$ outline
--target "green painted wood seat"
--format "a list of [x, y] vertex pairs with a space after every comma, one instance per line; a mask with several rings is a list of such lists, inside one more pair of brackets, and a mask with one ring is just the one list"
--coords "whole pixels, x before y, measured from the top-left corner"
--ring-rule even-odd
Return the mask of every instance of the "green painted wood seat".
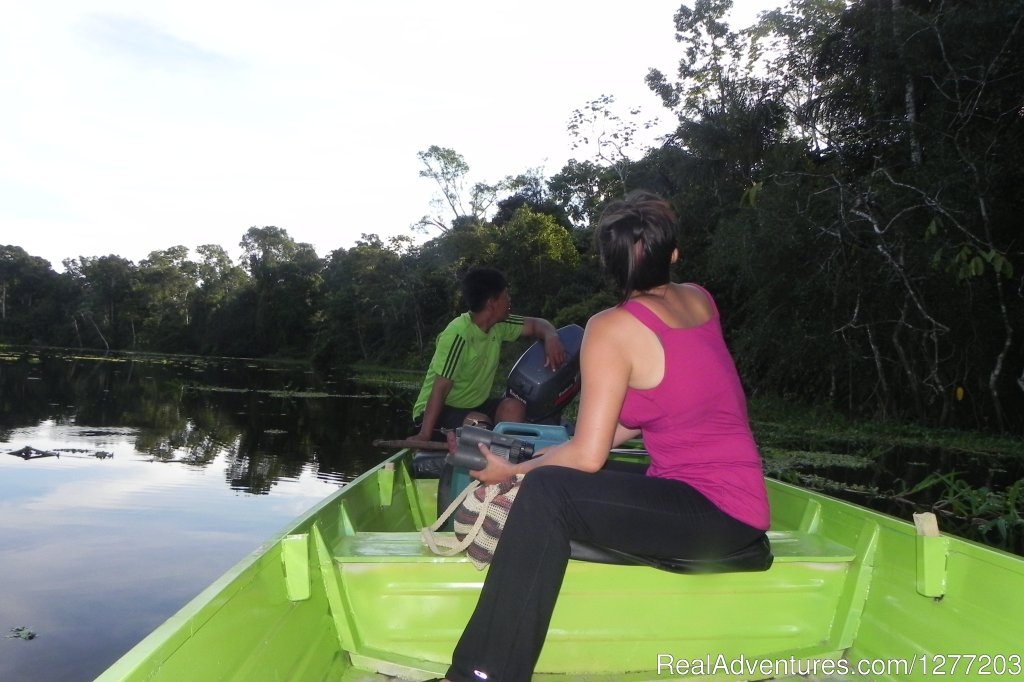
[[630, 553], [590, 543], [573, 540], [570, 544], [570, 558], [581, 561], [605, 564], [631, 566], [642, 565], [673, 573], [688, 574], [730, 573], [737, 572], [760, 572], [769, 569], [774, 560], [767, 535], [763, 533], [759, 538], [729, 555], [711, 558], [671, 558]]
[[[469, 563], [464, 553], [451, 557], [436, 556], [422, 543], [419, 532], [358, 532], [353, 535], [343, 536], [334, 547], [334, 558], [340, 563], [369, 563], [436, 562]], [[768, 535], [775, 564], [799, 562], [826, 563], [851, 563], [856, 555], [854, 550], [831, 540], [821, 534], [798, 531], [769, 531]]]

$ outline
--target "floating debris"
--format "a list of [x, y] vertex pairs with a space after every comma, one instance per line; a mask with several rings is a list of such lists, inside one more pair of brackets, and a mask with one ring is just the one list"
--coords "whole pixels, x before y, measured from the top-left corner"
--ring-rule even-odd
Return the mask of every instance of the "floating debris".
[[36, 638], [37, 634], [29, 628], [24, 626], [11, 628], [10, 633], [6, 637], [10, 639], [32, 640]]
[[55, 452], [45, 451], [36, 449], [30, 446], [26, 446], [22, 448], [8, 453], [9, 454], [23, 458], [25, 460], [48, 457], [59, 457], [59, 454]]
[[119, 429], [114, 428], [110, 429], [82, 429], [77, 433], [80, 437], [91, 438], [126, 436], [132, 436], [136, 434], [136, 429], [125, 428]]
[[53, 451], [40, 450], [30, 446], [26, 446], [18, 450], [8, 452], [8, 454], [20, 457], [26, 460], [49, 457], [55, 457], [60, 458], [62, 455], [66, 457], [84, 459], [98, 459], [102, 460], [114, 457], [114, 453], [109, 451], [84, 449], [78, 448], [57, 448]]

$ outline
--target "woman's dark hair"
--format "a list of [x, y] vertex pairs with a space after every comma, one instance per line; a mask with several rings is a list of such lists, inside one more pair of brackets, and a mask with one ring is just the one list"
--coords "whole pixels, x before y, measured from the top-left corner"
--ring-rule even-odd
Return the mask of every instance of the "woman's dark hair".
[[676, 217], [668, 203], [653, 193], [640, 190], [629, 193], [624, 199], [612, 202], [602, 214], [595, 235], [596, 244], [604, 270], [613, 280], [625, 301], [633, 292], [648, 290], [669, 282], [672, 251], [677, 248], [676, 233]]
[[483, 309], [488, 300], [498, 297], [508, 288], [507, 280], [501, 271], [488, 267], [477, 267], [469, 270], [462, 278], [461, 287], [466, 304], [471, 312], [477, 312]]

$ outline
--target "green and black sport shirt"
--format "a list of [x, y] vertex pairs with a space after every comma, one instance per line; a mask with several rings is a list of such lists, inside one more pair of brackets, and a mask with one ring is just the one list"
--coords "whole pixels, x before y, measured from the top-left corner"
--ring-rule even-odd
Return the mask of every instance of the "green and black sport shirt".
[[486, 333], [474, 324], [468, 311], [454, 319], [437, 337], [435, 351], [412, 413], [413, 419], [418, 420], [425, 410], [436, 377], [441, 376], [453, 381], [453, 386], [446, 399], [445, 405], [458, 408], [470, 408], [478, 406], [490, 397], [497, 367], [502, 343], [519, 339], [523, 333], [524, 317], [510, 314], [507, 319], [496, 324]]

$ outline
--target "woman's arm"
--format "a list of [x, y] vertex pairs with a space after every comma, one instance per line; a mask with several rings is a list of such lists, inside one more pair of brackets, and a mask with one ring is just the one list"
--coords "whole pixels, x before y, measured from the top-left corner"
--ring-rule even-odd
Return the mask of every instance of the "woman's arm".
[[618, 423], [611, 447], [615, 447], [633, 438], [639, 437], [641, 434], [641, 429], [630, 429]]
[[594, 316], [587, 324], [581, 347], [581, 383], [580, 405], [574, 437], [565, 443], [545, 449], [542, 455], [515, 465], [491, 454], [485, 446], [479, 446], [488, 460], [488, 467], [471, 475], [485, 483], [499, 482], [516, 473], [524, 473], [541, 466], [563, 466], [590, 472], [599, 470], [604, 464], [618, 437], [626, 436], [623, 441], [637, 432], [619, 426], [618, 417], [629, 381], [632, 365], [628, 344], [628, 334], [622, 331], [624, 310], [611, 309]]

